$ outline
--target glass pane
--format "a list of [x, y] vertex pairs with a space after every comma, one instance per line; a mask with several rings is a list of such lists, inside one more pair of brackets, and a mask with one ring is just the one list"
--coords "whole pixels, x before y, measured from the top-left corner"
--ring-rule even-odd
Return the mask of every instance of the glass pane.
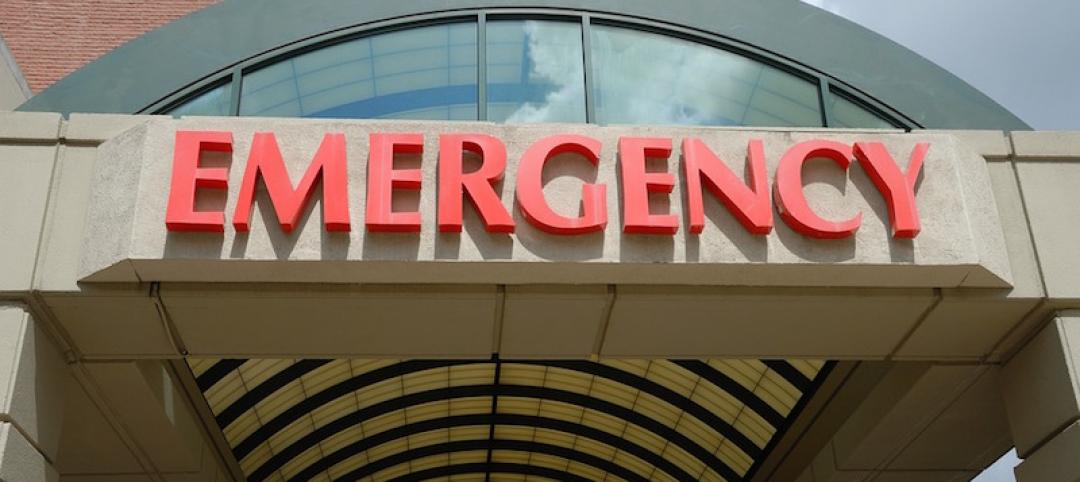
[[171, 109], [167, 113], [176, 116], [190, 116], [194, 115], [217, 116], [227, 116], [231, 115], [230, 108], [230, 83], [226, 83], [222, 85], [205, 92]]
[[631, 123], [764, 126], [821, 126], [821, 118], [816, 84], [742, 56], [686, 40], [624, 28], [597, 25], [592, 28], [591, 45], [595, 76], [595, 105], [598, 123]]
[[548, 21], [492, 21], [487, 24], [486, 49], [488, 119], [497, 122], [586, 122], [585, 105], [582, 38], [580, 25], [575, 23]]
[[397, 118], [443, 120], [476, 120], [478, 115], [477, 102], [477, 36], [474, 22], [422, 27], [377, 35], [345, 42], [296, 56], [253, 72], [244, 77], [240, 108], [241, 115], [260, 116], [355, 118]]
[[841, 128], [867, 128], [890, 129], [897, 128], [892, 123], [885, 119], [855, 103], [834, 93], [831, 97], [830, 123], [830, 127]]

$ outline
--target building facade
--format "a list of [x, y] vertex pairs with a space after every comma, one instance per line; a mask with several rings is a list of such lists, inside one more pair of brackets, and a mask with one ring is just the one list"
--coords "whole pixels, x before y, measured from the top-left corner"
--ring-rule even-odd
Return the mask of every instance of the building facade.
[[[0, 26], [0, 109], [0, 170], [0, 248], [0, 353], [7, 382], [0, 390], [0, 479], [20, 480], [485, 480], [967, 481], [1015, 446], [1018, 481], [1080, 481], [1080, 282], [1075, 181], [1080, 181], [1080, 133], [1036, 132], [982, 94], [932, 63], [852, 23], [795, 1], [586, 2], [494, 0], [374, 2], [256, 2], [85, 3], [11, 2]], [[62, 31], [78, 48], [56, 48], [39, 41], [49, 29]]]

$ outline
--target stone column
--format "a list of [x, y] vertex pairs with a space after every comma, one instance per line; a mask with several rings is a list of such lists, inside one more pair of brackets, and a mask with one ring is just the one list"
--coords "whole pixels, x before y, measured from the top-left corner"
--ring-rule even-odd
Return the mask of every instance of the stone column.
[[64, 391], [68, 375], [61, 353], [22, 305], [0, 303], [0, 480], [37, 482], [58, 480], [59, 476], [55, 467], [63, 419]]
[[1018, 482], [1069, 482], [1080, 481], [1080, 310], [1060, 311], [1052, 322], [1044, 328], [1007, 362], [1002, 371], [1002, 389], [1010, 426], [1019, 457], [1025, 460], [1015, 469]]

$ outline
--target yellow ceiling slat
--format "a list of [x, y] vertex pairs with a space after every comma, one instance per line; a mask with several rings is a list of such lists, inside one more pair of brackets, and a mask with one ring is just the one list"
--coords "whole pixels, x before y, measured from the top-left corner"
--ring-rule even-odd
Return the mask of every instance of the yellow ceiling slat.
[[516, 397], [499, 397], [498, 413], [525, 415], [530, 415], [534, 416], [540, 413], [540, 400], [536, 399]]
[[749, 468], [753, 462], [753, 460], [743, 452], [734, 446], [730, 442], [726, 442], [721, 445], [720, 451], [718, 450], [717, 454], [721, 459], [736, 462], [731, 465], [733, 469], [739, 472], [743, 472]]
[[[588, 396], [631, 410], [674, 430], [715, 456], [740, 474], [748, 471], [755, 461], [698, 417], [683, 412], [679, 401], [660, 398], [654, 393], [582, 371], [539, 363], [516, 363], [509, 361], [501, 364], [499, 384], [549, 388]], [[314, 430], [364, 408], [406, 395], [450, 387], [490, 385], [495, 382], [495, 362], [478, 362], [426, 369], [383, 380], [347, 393], [315, 408], [273, 434], [239, 462], [246, 475], [261, 467], [275, 453], [291, 445]], [[778, 430], [731, 393], [670, 360], [605, 359], [598, 362], [656, 384], [715, 414], [758, 446], [765, 447]], [[498, 413], [537, 416], [581, 424], [612, 434], [660, 455], [700, 480], [724, 480], [704, 463], [660, 435], [606, 413], [555, 400], [503, 396], [498, 399]], [[490, 413], [493, 401], [491, 396], [474, 396], [422, 403], [361, 421], [306, 448], [271, 474], [267, 481], [293, 477], [323, 457], [367, 437], [408, 424], [454, 416]], [[280, 386], [221, 430], [234, 448], [268, 421], [316, 393], [373, 370], [403, 362], [397, 359], [339, 359], [330, 361]], [[797, 386], [759, 360], [712, 359], [703, 361], [785, 417], [804, 395]], [[614, 447], [569, 433], [549, 429], [496, 425], [495, 439], [528, 441], [570, 449], [613, 461], [653, 480], [674, 480], [647, 463]], [[485, 440], [490, 436], [487, 424], [431, 430], [382, 444], [344, 460], [312, 480], [331, 480], [374, 461], [411, 449], [458, 441]], [[299, 361], [292, 359], [257, 359], [245, 361], [205, 390], [204, 396], [213, 413], [218, 414], [253, 389]], [[621, 480], [592, 466], [542, 453], [497, 450], [496, 462], [519, 463], [565, 471], [590, 480]], [[486, 462], [488, 452], [481, 450], [425, 457], [384, 470], [364, 480], [380, 480], [449, 464]], [[793, 369], [812, 380], [826, 364], [819, 360], [787, 360]], [[219, 358], [190, 358], [187, 363], [196, 377], [215, 366]], [[543, 480], [543, 478], [496, 473], [491, 480]], [[484, 474], [462, 474], [438, 480], [484, 480]]]
[[646, 378], [650, 380], [655, 381], [685, 397], [689, 396], [697, 382], [697, 377], [687, 375], [685, 371], [666, 360], [654, 360], [650, 366]]
[[691, 417], [683, 417], [674, 427], [677, 432], [684, 435], [697, 444], [710, 451], [715, 451], [719, 446], [723, 439], [719, 433], [707, 427], [699, 421]]
[[573, 447], [574, 438], [572, 435], [561, 432], [543, 429], [537, 431], [533, 440], [536, 442], [567, 448]]
[[249, 389], [253, 388], [259, 384], [295, 363], [295, 359], [257, 359], [255, 360], [250, 360], [239, 367], [239, 371]]
[[296, 422], [290, 425], [283, 430], [273, 434], [267, 439], [267, 443], [274, 448], [280, 449], [286, 447], [302, 437], [312, 432], [315, 428], [308, 417], [303, 417]]
[[359, 408], [355, 397], [351, 396], [342, 396], [320, 407], [313, 409], [310, 413], [313, 421], [316, 427], [320, 427], [326, 424], [358, 410]]
[[727, 376], [747, 389], [752, 390], [756, 384], [758, 379], [765, 370], [765, 366], [756, 367], [748, 364], [742, 360], [708, 360], [707, 363], [713, 368]]
[[352, 426], [340, 431], [324, 440], [319, 445], [325, 453], [332, 453], [352, 443], [356, 442], [365, 438], [365, 434], [360, 426]]
[[351, 368], [347, 360], [342, 360], [334, 360], [302, 376], [305, 388], [311, 394], [317, 393], [332, 386], [345, 381], [351, 378]]
[[199, 377], [222, 359], [216, 358], [189, 358], [186, 360], [192, 372], [195, 377]]
[[583, 408], [578, 406], [562, 402], [546, 400], [542, 400], [540, 406], [539, 415], [544, 417], [573, 422], [578, 421], [582, 415]]
[[632, 407], [634, 411], [646, 416], [669, 427], [674, 427], [683, 413], [681, 410], [647, 393], [641, 393]]
[[268, 446], [264, 444], [255, 449], [246, 457], [239, 461], [241, 468], [245, 474], [249, 474], [271, 457], [272, 454]]
[[323, 456], [323, 452], [319, 446], [314, 446], [293, 458], [287, 463], [281, 467], [280, 472], [284, 478], [289, 479], [296, 475], [305, 468], [318, 460]]
[[648, 476], [654, 472], [654, 467], [627, 453], [620, 450], [615, 455], [610, 461], [614, 463], [636, 473]]
[[204, 393], [206, 399], [208, 404], [215, 415], [219, 413], [245, 394], [248, 390], [244, 385], [239, 373], [234, 371], [224, 377]]
[[261, 402], [256, 404], [253, 409], [261, 420], [270, 420], [276, 416], [307, 398], [306, 394], [299, 381], [291, 383], [276, 391], [272, 397], [268, 397]]
[[807, 378], [811, 380], [815, 378], [818, 373], [824, 365], [824, 361], [819, 360], [797, 359], [791, 359], [786, 361]]
[[567, 469], [568, 472], [585, 478], [589, 480], [602, 480], [606, 472], [589, 465], [575, 461], [571, 461]]
[[762, 379], [760, 384], [761, 388], [769, 392], [781, 402], [784, 409], [780, 413], [785, 413], [795, 405], [802, 394], [799, 390], [777, 373], [770, 370]]
[[530, 453], [518, 451], [500, 450], [492, 450], [492, 461], [496, 463], [511, 463], [526, 464], [530, 463]]
[[609, 460], [614, 457], [617, 449], [613, 447], [594, 440], [582, 437], [578, 437], [575, 442], [574, 448], [582, 452], [591, 454], [603, 459]]
[[262, 424], [253, 412], [249, 412], [241, 416], [228, 426], [223, 429], [223, 433], [227, 441], [234, 446], [239, 443], [248, 436], [256, 431]]
[[635, 375], [644, 377], [646, 374], [651, 362], [650, 360], [642, 359], [605, 359], [600, 362], [605, 365], [611, 366]]
[[536, 429], [531, 427], [507, 425], [497, 425], [495, 428], [495, 438], [503, 440], [507, 440], [530, 441], [534, 439]]
[[655, 453], [659, 453], [667, 444], [667, 440], [649, 431], [643, 429], [632, 424], [627, 424], [622, 436], [625, 439], [643, 447]]
[[586, 425], [612, 434], [619, 435], [627, 424], [624, 420], [613, 416], [590, 409], [585, 411], [581, 421]]
[[673, 444], [668, 444], [661, 453], [663, 457], [691, 474], [696, 474], [700, 473], [706, 469], [706, 465], [701, 461], [695, 457], [687, 453]]
[[402, 377], [403, 394], [410, 394], [447, 387], [449, 383], [449, 369], [444, 367], [408, 374]]
[[587, 393], [592, 381], [592, 376], [581, 372], [569, 370], [561, 368], [549, 368], [544, 386], [569, 391], [576, 393]]

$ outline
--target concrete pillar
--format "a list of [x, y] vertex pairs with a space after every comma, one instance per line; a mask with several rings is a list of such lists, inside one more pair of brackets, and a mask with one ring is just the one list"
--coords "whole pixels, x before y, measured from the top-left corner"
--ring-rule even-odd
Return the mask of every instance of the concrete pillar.
[[1002, 389], [1010, 427], [1019, 457], [1025, 460], [1015, 469], [1018, 482], [1069, 482], [1080, 481], [1080, 376], [1080, 310], [1060, 311], [1053, 321], [1028, 342], [1002, 369]]
[[15, 304], [0, 304], [0, 481], [56, 481], [59, 477], [54, 465], [57, 459], [63, 418], [64, 390], [68, 375], [64, 361], [60, 352], [22, 305]]

